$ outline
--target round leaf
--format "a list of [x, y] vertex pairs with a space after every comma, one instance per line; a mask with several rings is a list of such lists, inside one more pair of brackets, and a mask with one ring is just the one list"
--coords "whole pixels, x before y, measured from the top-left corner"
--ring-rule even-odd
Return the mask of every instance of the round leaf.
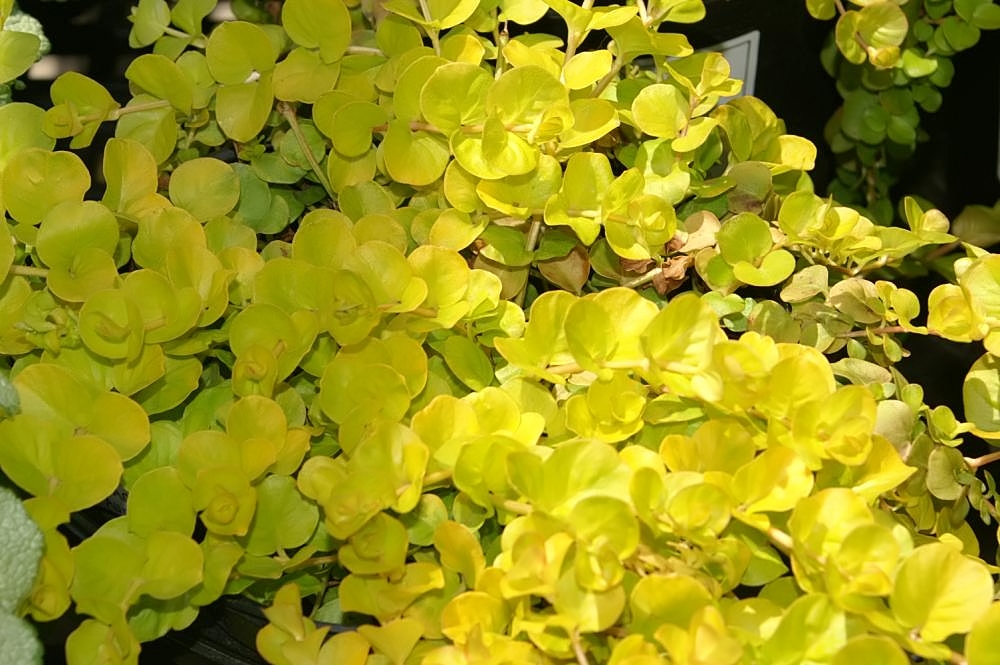
[[[275, 46], [264, 30], [258, 25], [241, 21], [230, 21], [221, 24], [213, 30], [205, 49], [208, 67], [213, 77], [220, 83], [230, 85], [246, 83], [273, 69], [278, 55]], [[322, 20], [318, 25], [324, 25]]]
[[985, 564], [966, 557], [952, 546], [942, 543], [932, 543], [917, 548], [903, 562], [899, 569], [890, 599], [891, 611], [904, 627], [918, 631], [922, 639], [932, 642], [942, 641], [952, 634], [967, 632], [990, 607], [993, 595], [993, 580]]
[[236, 206], [240, 196], [240, 182], [239, 177], [230, 165], [213, 158], [197, 158], [180, 164], [171, 174], [169, 186], [170, 198], [176, 205], [187, 210], [198, 220], [204, 221], [227, 214]]
[[322, 60], [327, 63], [334, 62], [342, 57], [350, 43], [352, 30], [350, 14], [342, 0], [287, 0], [282, 6], [282, 24], [291, 39], [298, 45], [311, 49], [318, 49]]
[[107, 207], [92, 201], [66, 201], [55, 206], [43, 219], [40, 225], [36, 239], [39, 258], [50, 267], [68, 267], [72, 265], [76, 254], [83, 249], [90, 248], [102, 250], [110, 257], [115, 253], [119, 236], [118, 223], [114, 214]]
[[11, 158], [3, 171], [0, 189], [3, 193], [3, 203], [12, 217], [22, 224], [36, 224], [57, 204], [67, 201], [81, 201], [91, 184], [89, 171], [80, 158], [71, 152], [51, 152], [38, 148], [29, 148], [19, 152]]
[[636, 124], [644, 133], [661, 138], [675, 138], [688, 121], [687, 109], [688, 102], [681, 90], [672, 84], [653, 84], [642, 89], [632, 102], [631, 111]]

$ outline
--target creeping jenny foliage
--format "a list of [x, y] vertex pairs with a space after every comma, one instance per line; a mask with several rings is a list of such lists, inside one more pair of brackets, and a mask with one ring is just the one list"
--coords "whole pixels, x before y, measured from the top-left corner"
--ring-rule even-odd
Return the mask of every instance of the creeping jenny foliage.
[[[997, 518], [995, 479], [959, 449], [967, 433], [1000, 440], [1000, 259], [955, 239], [943, 214], [907, 200], [904, 227], [886, 227], [811, 191], [815, 150], [752, 96], [718, 104], [741, 89], [720, 54], [698, 52], [665, 25], [703, 17], [700, 0], [661, 0], [604, 8], [558, 0], [447, 0], [346, 4], [341, 0], [234, 3], [240, 19], [202, 31], [213, 0], [141, 0], [132, 13], [132, 45], [149, 48], [126, 69], [133, 97], [123, 107], [97, 82], [70, 72], [53, 82], [49, 110], [18, 102], [0, 107], [0, 368], [0, 471], [31, 496], [23, 504], [44, 532], [45, 552], [25, 612], [42, 624], [72, 609], [85, 618], [65, 643], [69, 663], [137, 664], [142, 643], [187, 625], [222, 594], [246, 593], [268, 607], [256, 647], [274, 665], [539, 663], [688, 664], [908, 662], [996, 663], [999, 621], [992, 574], [966, 518], [973, 508], [987, 521]], [[944, 407], [931, 408], [894, 368], [907, 333], [986, 344], [965, 385], [966, 423]], [[923, 261], [934, 252], [952, 265], [956, 281], [934, 289], [928, 306], [891, 280], [904, 261]], [[72, 548], [57, 527], [125, 486], [126, 512]], [[116, 122], [97, 175], [72, 150], [87, 146], [106, 121]], [[507, 28], [531, 25], [551, 9], [566, 23], [566, 39]], [[323, 621], [357, 626], [331, 637]]]

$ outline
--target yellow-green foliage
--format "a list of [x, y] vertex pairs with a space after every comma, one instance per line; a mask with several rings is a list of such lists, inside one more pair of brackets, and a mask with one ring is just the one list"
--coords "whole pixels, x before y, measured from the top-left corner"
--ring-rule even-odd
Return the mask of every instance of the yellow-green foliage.
[[[142, 643], [189, 625], [204, 605], [241, 591], [264, 603], [270, 623], [258, 636], [258, 650], [275, 665], [538, 663], [907, 663], [908, 656], [973, 665], [994, 663], [998, 637], [992, 566], [981, 560], [967, 514], [996, 518], [996, 485], [983, 467], [996, 457], [967, 458], [959, 449], [968, 433], [1000, 439], [996, 257], [956, 239], [942, 213], [907, 200], [904, 226], [886, 227], [811, 190], [814, 151], [755, 97], [718, 103], [740, 89], [719, 54], [693, 53], [685, 37], [660, 28], [705, 14], [699, 0], [669, 0], [603, 8], [557, 0], [344, 3], [340, 0], [286, 0], [277, 17], [236, 2], [242, 18], [202, 33], [211, 0], [142, 0], [133, 12], [132, 45], [153, 48], [126, 69], [134, 97], [122, 108], [98, 83], [72, 72], [54, 81], [50, 110], [14, 103], [0, 110], [0, 362], [19, 398], [1, 394], [0, 471], [33, 497], [26, 502], [45, 534], [46, 551], [26, 611], [43, 623], [74, 609], [86, 617], [66, 643], [69, 663], [137, 663]], [[987, 350], [965, 384], [966, 423], [945, 407], [931, 408], [895, 369], [908, 333], [984, 342]], [[127, 511], [71, 549], [57, 527], [112, 494], [121, 483], [129, 492]], [[925, 322], [919, 297], [891, 281], [900, 269], [933, 260], [951, 265], [957, 280], [932, 292]], [[102, 199], [85, 199], [96, 178], [72, 151], [53, 150], [57, 138], [83, 148], [107, 120], [117, 134], [104, 148]], [[551, 8], [565, 21], [567, 38], [506, 34], [507, 23], [532, 24]], [[358, 623], [357, 630], [328, 638], [321, 621]], [[864, 31], [881, 15], [866, 2]]]

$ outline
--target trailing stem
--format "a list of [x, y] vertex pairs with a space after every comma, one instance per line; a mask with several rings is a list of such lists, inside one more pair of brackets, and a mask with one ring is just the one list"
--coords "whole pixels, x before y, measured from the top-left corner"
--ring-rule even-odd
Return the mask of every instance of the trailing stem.
[[974, 470], [982, 467], [995, 461], [1000, 460], [1000, 451], [995, 451], [977, 458], [964, 458], [967, 465]]
[[40, 277], [45, 278], [49, 273], [48, 269], [44, 268], [29, 266], [13, 265], [8, 269], [11, 274], [29, 277]]
[[331, 185], [307, 142], [297, 121], [297, 116], [294, 108], [289, 104], [285, 102], [278, 102], [277, 109], [280, 114], [287, 120], [294, 135], [303, 153], [315, 175], [331, 200], [336, 200], [336, 194], [333, 190]]

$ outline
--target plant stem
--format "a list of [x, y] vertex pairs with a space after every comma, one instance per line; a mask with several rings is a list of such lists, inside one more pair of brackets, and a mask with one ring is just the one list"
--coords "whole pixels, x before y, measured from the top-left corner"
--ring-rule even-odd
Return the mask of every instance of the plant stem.
[[910, 333], [916, 332], [919, 334], [925, 334], [933, 336], [943, 336], [939, 332], [929, 329], [924, 333], [903, 327], [904, 326], [885, 326], [877, 328], [853, 331], [837, 334], [836, 337], [841, 338], [855, 338], [866, 337], [869, 333], [880, 334], [887, 334]]
[[791, 554], [794, 547], [794, 541], [790, 535], [772, 526], [771, 526], [764, 532], [776, 547], [786, 554]]
[[326, 565], [331, 565], [337, 563], [338, 559], [336, 555], [330, 554], [332, 555], [320, 556], [307, 559], [287, 569], [286, 572], [299, 570], [312, 567], [316, 567]]
[[[586, 30], [582, 33], [578, 33], [567, 25], [568, 31], [567, 44], [564, 56], [564, 65], [570, 61], [575, 54], [578, 47], [586, 37], [588, 33]], [[595, 0], [584, 0], [581, 4], [581, 8], [586, 11], [592, 9]]]
[[[646, 358], [635, 361], [607, 361], [599, 364], [601, 369], [628, 369], [649, 370], [649, 362]], [[578, 363], [569, 363], [567, 364], [553, 366], [546, 368], [548, 372], [558, 375], [576, 374], [585, 371]]]
[[441, 471], [432, 472], [425, 475], [424, 480], [424, 486], [432, 485], [450, 480], [452, 476], [452, 472], [449, 470], [439, 470]]
[[10, 274], [19, 275], [27, 277], [46, 277], [49, 273], [49, 269], [30, 266], [12, 265], [9, 269]]
[[961, 241], [957, 241], [939, 246], [927, 254], [923, 259], [926, 264], [938, 258], [947, 254], [961, 246]]
[[333, 568], [329, 566], [322, 576], [322, 588], [318, 594], [315, 602], [310, 612], [309, 617], [310, 619], [314, 618], [321, 608], [326, 594], [331, 585], [330, 584], [330, 579], [332, 575]]
[[977, 458], [964, 458], [967, 465], [973, 469], [977, 469], [1000, 459], [1000, 451], [995, 451]]
[[662, 268], [659, 266], [650, 270], [646, 273], [638, 277], [623, 283], [621, 286], [628, 288], [636, 288], [644, 285], [652, 281], [656, 275], [662, 272]]
[[578, 665], [590, 665], [580, 639], [579, 629], [574, 629], [571, 634], [570, 637], [573, 650]]
[[203, 35], [193, 35], [183, 31], [167, 26], [163, 28], [164, 34], [186, 40], [191, 40], [189, 45], [199, 48], [204, 48], [207, 44]]
[[491, 496], [491, 499], [496, 507], [507, 511], [513, 513], [521, 515], [528, 515], [532, 513], [533, 509], [531, 505], [523, 502], [516, 501], [509, 499], [502, 499], [495, 496]]
[[593, 92], [593, 97], [598, 98], [610, 83], [617, 78], [622, 68], [627, 64], [625, 60], [619, 56], [616, 56], [611, 69], [597, 84]]
[[286, 102], [278, 102], [277, 109], [282, 116], [287, 120], [294, 135], [302, 151], [314, 173], [331, 200], [335, 201], [337, 197], [325, 174], [313, 154], [303, 134], [300, 126], [297, 121], [297, 116], [294, 108]]
[[[535, 250], [541, 232], [542, 222], [538, 218], [533, 218], [525, 244], [525, 249], [531, 253]], [[528, 285], [527, 279], [524, 285], [517, 294], [514, 301], [518, 306], [523, 308], [526, 296]]]
[[351, 45], [347, 47], [346, 54], [365, 55], [370, 55], [385, 56], [384, 52], [380, 49], [375, 47], [370, 47], [355, 45]]
[[646, 3], [642, 0], [637, 0], [636, 4], [638, 9], [639, 18], [645, 25], [649, 18]]
[[[441, 54], [441, 50], [439, 36], [439, 31], [426, 26], [422, 26], [424, 30], [430, 39], [435, 52], [439, 57]], [[429, 23], [432, 21], [432, 18], [427, 0], [419, 0], [419, 4], [423, 18]]]
[[494, 42], [497, 48], [495, 74], [495, 78], [499, 78], [507, 69], [507, 62], [504, 53], [504, 48], [508, 42], [508, 36], [506, 27], [501, 31], [499, 28], [499, 10], [497, 10], [497, 27], [493, 29]]
[[120, 107], [111, 111], [105, 115], [94, 115], [81, 117], [80, 121], [84, 123], [99, 120], [115, 121], [125, 115], [132, 113], [136, 113], [164, 108], [168, 108], [172, 105], [166, 100], [158, 100], [124, 107]]

